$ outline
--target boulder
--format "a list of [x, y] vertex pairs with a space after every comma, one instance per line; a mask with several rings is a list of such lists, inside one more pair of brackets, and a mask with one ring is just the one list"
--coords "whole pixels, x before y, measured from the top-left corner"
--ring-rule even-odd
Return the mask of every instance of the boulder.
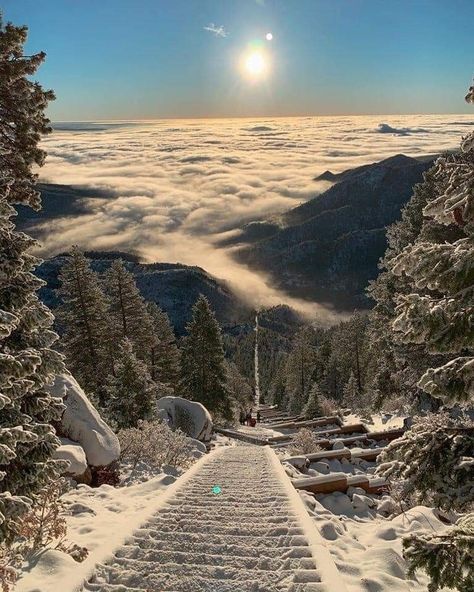
[[98, 412], [91, 403], [78, 383], [70, 374], [57, 375], [54, 383], [49, 389], [52, 395], [63, 399], [65, 407], [59, 426], [59, 435], [81, 445], [89, 466], [94, 467], [100, 467], [107, 466], [119, 459], [120, 453], [120, 445], [117, 437], [110, 427], [102, 420]]
[[309, 461], [306, 456], [302, 455], [300, 456], [295, 456], [286, 458], [285, 461], [286, 462], [292, 465], [296, 468], [302, 472], [306, 472], [307, 469], [309, 465]]
[[190, 437], [206, 443], [210, 441], [212, 433], [213, 425], [212, 418], [208, 410], [200, 403], [192, 401], [176, 396], [166, 396], [158, 400], [157, 405], [157, 410], [158, 416], [165, 420], [172, 429], [180, 429]]
[[86, 456], [84, 450], [80, 445], [69, 440], [61, 438], [61, 446], [58, 447], [54, 453], [53, 458], [67, 462], [68, 466], [65, 472], [66, 475], [72, 477], [76, 482], [90, 484], [92, 479], [91, 471], [88, 466]]

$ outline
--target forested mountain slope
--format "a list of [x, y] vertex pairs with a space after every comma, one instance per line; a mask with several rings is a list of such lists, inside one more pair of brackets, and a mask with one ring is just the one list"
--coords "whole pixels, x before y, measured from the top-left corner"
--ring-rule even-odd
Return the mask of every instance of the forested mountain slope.
[[333, 186], [320, 195], [282, 215], [275, 225], [264, 221], [265, 237], [258, 236], [254, 224], [244, 230], [240, 240], [245, 244], [236, 251], [236, 256], [252, 267], [270, 273], [277, 286], [297, 296], [330, 303], [341, 309], [350, 309], [361, 306], [369, 306], [364, 291], [369, 281], [377, 276], [377, 264], [386, 249], [386, 227], [399, 218], [401, 208], [410, 198], [414, 184], [421, 181], [423, 173], [432, 165], [431, 161], [424, 162], [402, 155], [398, 155], [377, 163], [356, 168], [337, 175], [327, 172], [321, 177], [336, 182]]
[[[88, 252], [92, 267], [96, 272], [105, 272], [115, 258], [123, 258], [125, 265], [134, 275], [139, 289], [145, 300], [155, 302], [168, 314], [176, 332], [180, 334], [184, 333], [186, 323], [190, 320], [192, 307], [201, 293], [207, 297], [221, 325], [232, 325], [251, 318], [249, 306], [245, 303], [222, 281], [215, 278], [199, 267], [170, 263], [142, 264], [135, 256], [117, 252]], [[59, 302], [55, 291], [59, 286], [58, 274], [66, 259], [66, 255], [59, 255], [45, 261], [37, 270], [37, 275], [48, 283], [40, 292], [40, 296], [50, 307], [55, 308]]]

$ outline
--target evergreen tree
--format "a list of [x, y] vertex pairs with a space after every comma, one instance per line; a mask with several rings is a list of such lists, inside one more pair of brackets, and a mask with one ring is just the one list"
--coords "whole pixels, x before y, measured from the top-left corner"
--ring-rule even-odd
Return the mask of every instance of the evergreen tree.
[[153, 340], [151, 350], [151, 373], [152, 379], [164, 384], [173, 391], [176, 392], [178, 387], [180, 374], [180, 353], [176, 343], [175, 335], [168, 316], [155, 302], [147, 302], [147, 306], [148, 312], [151, 318], [153, 329]]
[[[472, 403], [474, 397], [474, 132], [462, 141], [461, 152], [437, 159], [433, 173], [438, 191], [423, 209], [423, 215], [441, 225], [450, 226], [456, 223], [459, 236], [450, 241], [440, 242], [423, 233], [411, 244], [404, 248], [393, 260], [393, 272], [396, 276], [412, 278], [412, 293], [398, 295], [393, 328], [403, 343], [426, 344], [427, 352], [451, 356], [449, 360], [425, 371], [418, 382], [418, 387], [449, 406], [459, 403]], [[420, 421], [399, 440], [389, 446], [379, 470], [382, 474], [405, 479], [419, 496], [430, 495], [438, 505], [470, 509], [474, 500], [474, 467], [474, 428], [472, 423], [448, 423], [445, 416], [438, 416], [427, 430]], [[462, 561], [467, 549], [474, 549], [473, 513], [441, 536], [411, 537], [405, 544], [407, 556], [412, 562], [412, 568], [423, 567], [432, 578], [431, 590], [436, 590], [438, 586], [453, 585], [464, 592], [473, 588], [474, 570], [471, 562]], [[474, 101], [472, 86], [466, 99]], [[416, 477], [415, 473], [430, 473], [423, 478]]]
[[307, 401], [312, 383], [315, 364], [315, 348], [314, 343], [315, 333], [311, 327], [304, 327], [298, 331], [294, 339], [292, 349], [288, 357], [286, 368], [287, 384], [287, 389], [289, 398], [288, 405], [290, 413], [300, 413]]
[[[371, 315], [370, 344], [372, 355], [372, 388], [377, 391], [378, 402], [396, 397], [402, 397], [418, 406], [436, 409], [438, 403], [416, 386], [420, 377], [434, 362], [433, 352], [429, 352], [423, 343], [402, 342], [393, 337], [392, 324], [396, 317], [397, 299], [404, 294], [409, 294], [417, 290], [414, 279], [408, 275], [395, 273], [394, 268], [396, 257], [405, 249], [418, 240], [427, 240], [433, 243], [453, 242], [462, 236], [462, 232], [452, 219], [450, 224], [440, 224], [435, 219], [423, 217], [423, 209], [442, 191], [447, 179], [441, 179], [434, 166], [424, 174], [423, 182], [415, 185], [412, 198], [402, 210], [401, 220], [390, 226], [387, 232], [388, 247], [385, 255], [380, 264], [382, 271], [369, 288], [369, 295], [377, 302]], [[449, 356], [438, 354], [438, 361], [448, 360]]]
[[46, 56], [42, 53], [29, 56], [22, 55], [27, 33], [27, 28], [2, 23], [0, 16], [0, 359], [0, 542], [10, 542], [14, 535], [14, 520], [27, 510], [39, 488], [58, 475], [59, 464], [50, 458], [59, 443], [52, 423], [59, 420], [63, 409], [62, 404], [48, 393], [47, 387], [54, 379], [55, 375], [64, 371], [62, 358], [52, 347], [58, 336], [52, 331], [53, 316], [37, 297], [37, 290], [44, 284], [31, 273], [39, 261], [29, 253], [34, 242], [30, 237], [16, 230], [12, 220], [16, 214], [15, 203], [39, 210], [41, 205], [39, 192], [35, 190], [36, 176], [32, 171], [33, 166], [43, 164], [45, 153], [37, 146], [41, 136], [51, 131], [44, 113], [47, 103], [55, 97], [51, 91], [44, 91], [39, 84], [29, 80]]
[[351, 371], [348, 382], [344, 385], [343, 394], [343, 402], [344, 406], [354, 409], [358, 408], [360, 405], [360, 393], [357, 379], [353, 371]]
[[227, 419], [232, 419], [232, 412], [229, 395], [226, 384], [226, 372], [221, 332], [220, 328], [207, 300], [202, 294], [193, 306], [192, 319], [187, 326], [187, 332], [182, 349], [182, 367], [181, 388], [184, 395], [190, 399], [202, 403], [211, 413], [215, 413]]
[[269, 394], [270, 402], [275, 405], [280, 409], [286, 408], [288, 404], [288, 395], [286, 385], [286, 358], [277, 367], [272, 381], [269, 388]]
[[307, 402], [303, 410], [303, 414], [306, 419], [311, 419], [320, 415], [321, 415], [320, 404], [321, 391], [317, 383], [314, 382], [311, 388]]
[[108, 402], [108, 410], [118, 429], [136, 427], [140, 420], [150, 419], [154, 410], [156, 401], [159, 397], [159, 387], [151, 378], [145, 363], [137, 358], [131, 341], [126, 338], [121, 341], [117, 358], [114, 363], [114, 373], [110, 375], [107, 380], [106, 390]]
[[153, 323], [145, 302], [138, 289], [133, 274], [125, 268], [124, 262], [120, 259], [115, 259], [105, 274], [105, 288], [109, 303], [109, 311], [112, 324], [114, 340], [117, 342], [127, 337], [132, 343], [136, 353], [141, 360], [145, 361], [151, 370], [152, 366], [152, 350], [155, 344], [153, 327]]
[[58, 316], [64, 329], [62, 341], [66, 354], [68, 367], [77, 380], [87, 391], [94, 392], [99, 398], [100, 404], [105, 405], [104, 390], [105, 377], [112, 371], [111, 338], [112, 333], [106, 298], [101, 288], [98, 276], [91, 268], [89, 262], [78, 247], [73, 247], [68, 260], [62, 268], [59, 277], [61, 285], [58, 291], [62, 299], [58, 312]]

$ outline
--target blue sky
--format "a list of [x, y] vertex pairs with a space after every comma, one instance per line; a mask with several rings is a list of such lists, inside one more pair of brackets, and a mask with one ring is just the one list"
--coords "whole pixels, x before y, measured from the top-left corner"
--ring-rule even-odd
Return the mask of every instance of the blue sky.
[[[28, 51], [46, 50], [48, 57], [37, 78], [56, 92], [57, 100], [49, 109], [53, 120], [132, 119], [170, 117], [268, 116], [335, 114], [464, 113], [472, 111], [462, 100], [474, 72], [472, 29], [474, 21], [474, 2], [467, 0], [2, 0], [4, 19], [30, 27]], [[256, 80], [242, 74], [239, 64], [252, 42], [260, 42], [270, 65], [268, 75]], [[228, 36], [222, 37], [203, 29], [211, 23], [224, 27]], [[266, 32], [273, 32], [272, 42], [264, 41]]]

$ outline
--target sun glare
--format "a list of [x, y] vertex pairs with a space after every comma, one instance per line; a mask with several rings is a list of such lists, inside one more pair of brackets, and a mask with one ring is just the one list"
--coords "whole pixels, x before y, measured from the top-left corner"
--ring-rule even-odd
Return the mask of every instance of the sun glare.
[[245, 57], [244, 64], [244, 68], [247, 74], [253, 77], [259, 77], [265, 72], [267, 65], [265, 57], [262, 51], [255, 50], [250, 53]]

